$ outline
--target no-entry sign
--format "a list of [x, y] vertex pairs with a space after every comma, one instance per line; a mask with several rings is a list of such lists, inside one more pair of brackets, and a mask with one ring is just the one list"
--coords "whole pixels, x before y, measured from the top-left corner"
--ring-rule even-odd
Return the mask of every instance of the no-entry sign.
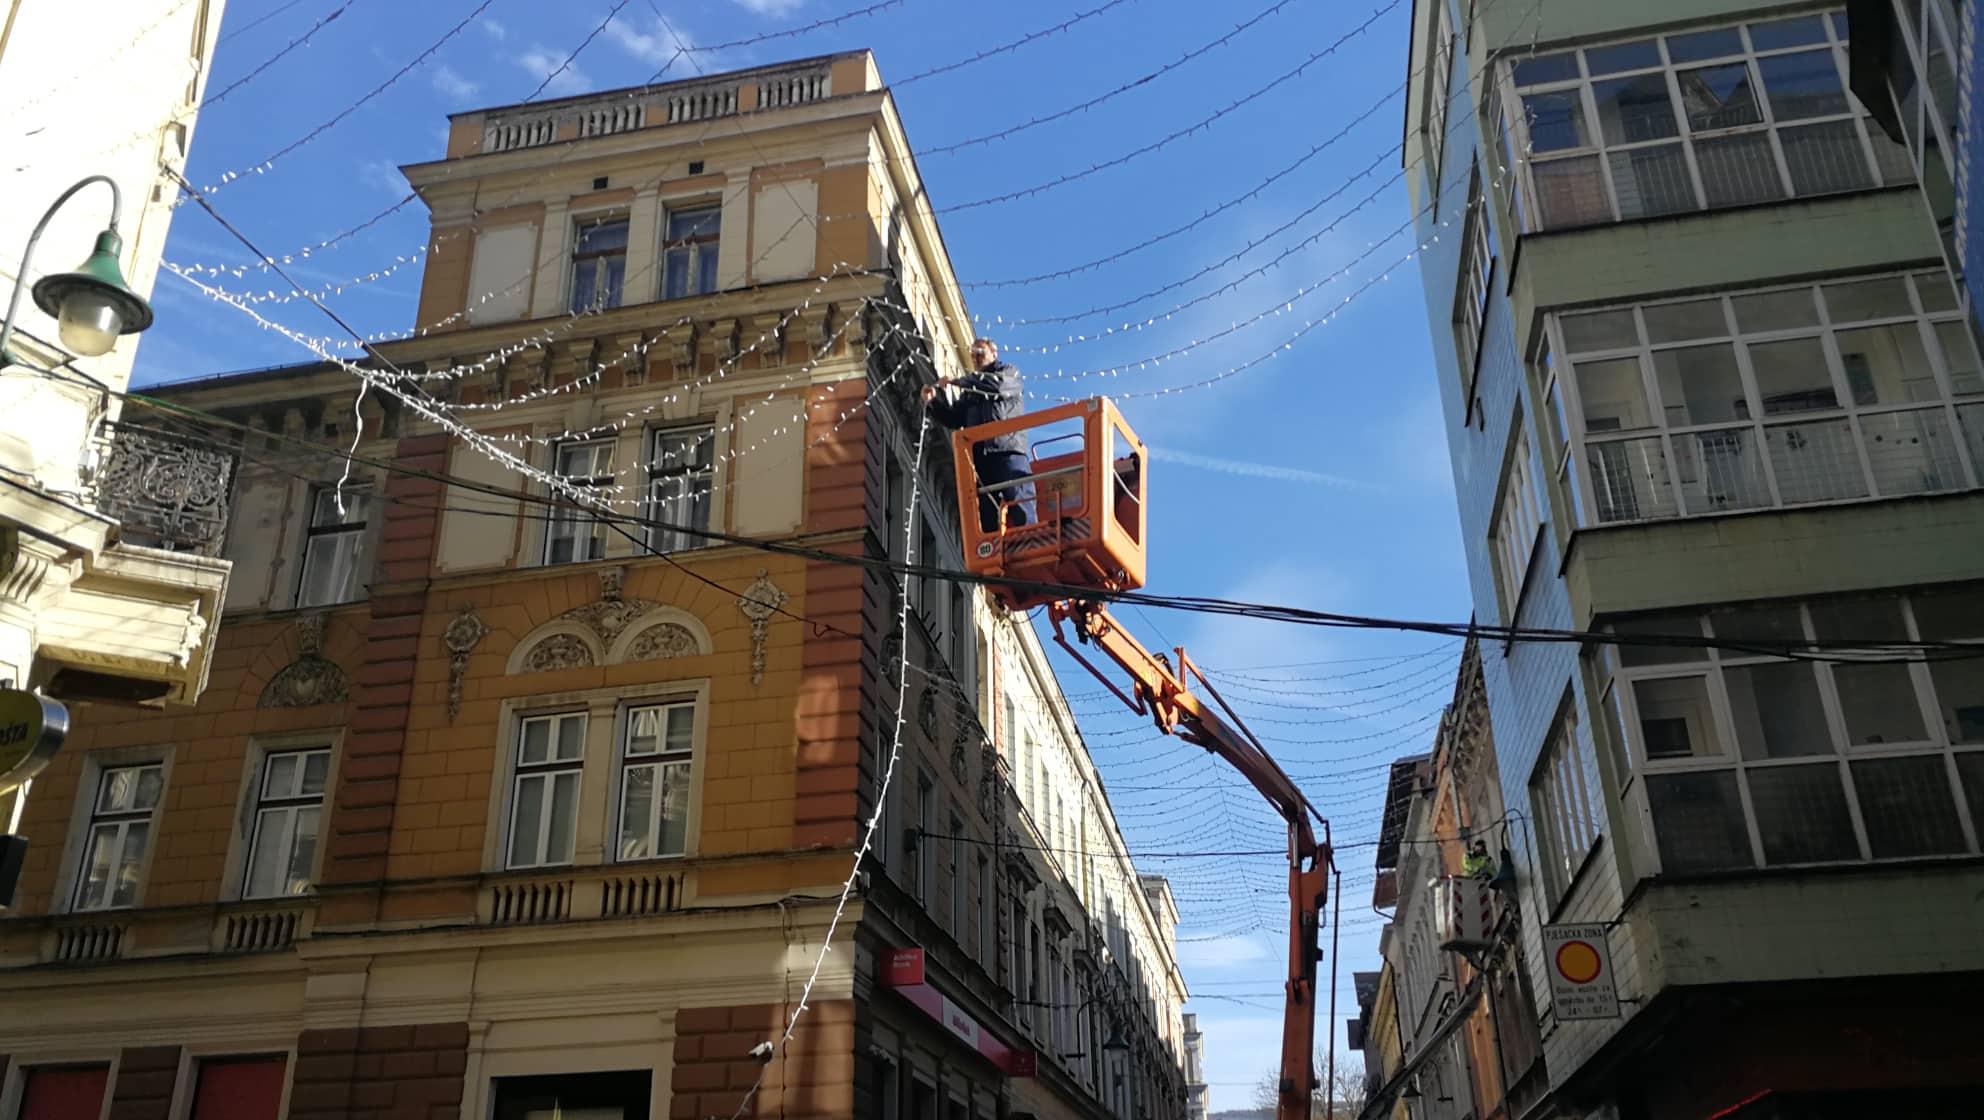
[[1620, 1013], [1605, 926], [1592, 925], [1551, 925], [1543, 927], [1542, 938], [1556, 1019], [1561, 1021], [1617, 1018]]

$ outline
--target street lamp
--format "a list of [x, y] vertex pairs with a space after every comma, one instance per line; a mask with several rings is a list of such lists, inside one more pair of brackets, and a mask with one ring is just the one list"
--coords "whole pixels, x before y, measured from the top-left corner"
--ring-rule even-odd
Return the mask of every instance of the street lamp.
[[105, 175], [91, 175], [72, 185], [51, 205], [34, 228], [21, 259], [4, 323], [0, 325], [0, 363], [13, 361], [8, 345], [12, 338], [24, 280], [39, 239], [58, 210], [83, 188], [100, 181], [113, 193], [109, 226], [97, 235], [93, 252], [75, 271], [45, 276], [33, 285], [36, 306], [57, 320], [61, 345], [81, 356], [99, 356], [111, 351], [120, 335], [141, 332], [153, 323], [153, 313], [147, 301], [128, 286], [117, 260], [124, 244], [117, 230], [121, 216], [121, 194], [115, 182]]

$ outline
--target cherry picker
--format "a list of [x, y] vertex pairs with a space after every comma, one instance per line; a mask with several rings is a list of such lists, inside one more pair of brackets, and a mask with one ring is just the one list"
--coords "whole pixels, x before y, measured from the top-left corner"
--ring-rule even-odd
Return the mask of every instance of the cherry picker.
[[[966, 569], [992, 580], [987, 589], [1002, 605], [1017, 612], [1045, 606], [1059, 644], [1137, 714], [1149, 716], [1158, 730], [1205, 749], [1231, 764], [1266, 798], [1287, 824], [1289, 915], [1288, 965], [1276, 1120], [1308, 1120], [1317, 1080], [1313, 1062], [1321, 916], [1331, 863], [1327, 824], [1181, 647], [1172, 658], [1149, 651], [1110, 616], [1105, 597], [1083, 597], [1074, 591], [1119, 592], [1144, 586], [1147, 526], [1147, 451], [1108, 398], [1091, 398], [1015, 418], [956, 431], [952, 437]], [[1030, 471], [1026, 479], [983, 483], [974, 471], [974, 446], [1020, 431], [1031, 440]], [[1033, 517], [1024, 523], [1006, 515], [1015, 483], [1034, 485]], [[979, 497], [988, 495], [1001, 511], [992, 529], [981, 526]], [[1094, 651], [1121, 670], [1127, 682], [1110, 675], [1085, 650]]]

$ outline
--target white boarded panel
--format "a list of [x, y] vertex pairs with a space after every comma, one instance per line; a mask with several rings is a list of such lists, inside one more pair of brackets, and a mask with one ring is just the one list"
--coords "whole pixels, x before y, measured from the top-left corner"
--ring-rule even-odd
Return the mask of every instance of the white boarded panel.
[[292, 482], [286, 478], [252, 477], [239, 481], [222, 554], [234, 564], [228, 582], [224, 606], [227, 611], [271, 607], [270, 597], [277, 571], [284, 567], [282, 549], [287, 536], [283, 519]]
[[793, 421], [802, 398], [781, 396], [777, 400], [758, 404], [750, 415], [739, 420], [733, 438], [735, 447], [753, 449], [730, 464], [729, 508], [732, 531], [741, 535], [784, 535], [798, 530], [801, 521], [805, 455], [803, 423]]
[[755, 283], [814, 276], [818, 234], [815, 226], [817, 207], [817, 183], [811, 179], [762, 185], [756, 190], [752, 226], [752, 276]]
[[525, 317], [529, 305], [537, 232], [532, 224], [485, 229], [477, 233], [467, 295], [468, 318], [473, 324], [513, 320]]
[[[515, 556], [518, 536], [519, 500], [495, 496], [451, 485], [446, 492], [447, 509], [443, 513], [436, 560], [437, 570], [443, 572], [508, 567]], [[458, 442], [451, 447], [448, 471], [452, 476], [512, 492], [520, 488], [521, 478], [513, 471], [471, 447]]]

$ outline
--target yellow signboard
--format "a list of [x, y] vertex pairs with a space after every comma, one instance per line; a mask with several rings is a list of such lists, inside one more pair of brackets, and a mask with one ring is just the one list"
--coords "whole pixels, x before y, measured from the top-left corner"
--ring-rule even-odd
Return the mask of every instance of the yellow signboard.
[[4, 793], [33, 778], [56, 754], [65, 738], [69, 722], [68, 712], [62, 704], [32, 692], [14, 689], [0, 689], [0, 793]]

